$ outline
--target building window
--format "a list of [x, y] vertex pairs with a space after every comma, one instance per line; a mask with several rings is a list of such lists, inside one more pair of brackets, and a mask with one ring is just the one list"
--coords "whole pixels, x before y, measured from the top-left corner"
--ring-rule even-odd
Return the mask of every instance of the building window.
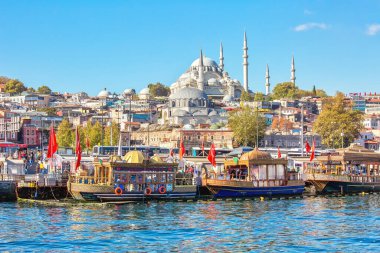
[[25, 131], [27, 132], [27, 135], [29, 135], [29, 130]]

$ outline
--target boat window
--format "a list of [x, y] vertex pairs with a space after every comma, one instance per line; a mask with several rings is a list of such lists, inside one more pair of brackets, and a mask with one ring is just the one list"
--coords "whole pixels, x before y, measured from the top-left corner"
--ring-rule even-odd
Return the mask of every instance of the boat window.
[[268, 178], [269, 180], [274, 179], [276, 179], [276, 166], [274, 165], [268, 165]]

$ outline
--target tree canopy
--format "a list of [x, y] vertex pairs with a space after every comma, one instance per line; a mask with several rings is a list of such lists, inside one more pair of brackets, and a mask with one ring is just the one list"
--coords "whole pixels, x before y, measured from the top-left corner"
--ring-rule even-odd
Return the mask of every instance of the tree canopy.
[[255, 110], [247, 106], [245, 106], [238, 110], [230, 112], [228, 120], [228, 126], [232, 129], [234, 136], [235, 141], [240, 145], [245, 145], [256, 146], [256, 141], [260, 141], [264, 136], [266, 125], [265, 118]]
[[63, 119], [61, 123], [59, 124], [57, 134], [56, 133], [58, 145], [61, 147], [70, 147], [73, 145], [75, 136], [73, 130], [72, 131], [72, 126], [67, 119]]
[[47, 95], [51, 94], [52, 90], [47, 86], [45, 85], [40, 86], [37, 90], [37, 92], [43, 94], [47, 94]]
[[291, 82], [282, 82], [284, 83], [280, 83], [275, 86], [271, 95], [272, 98], [275, 99], [287, 98], [292, 99], [298, 99], [302, 97], [308, 96], [312, 96], [327, 97], [327, 95], [325, 91], [321, 89], [316, 89], [315, 84], [311, 90], [312, 91], [299, 89], [296, 85]]
[[162, 96], [166, 97], [170, 95], [170, 88], [161, 83], [157, 82], [158, 83], [152, 83], [148, 84], [149, 91], [150, 95], [154, 97], [158, 97]]
[[243, 90], [241, 94], [240, 100], [246, 102], [253, 101], [253, 98], [252, 97], [247, 91]]
[[11, 79], [7, 81], [5, 85], [5, 92], [10, 93], [17, 94], [22, 93], [22, 92], [27, 90], [27, 89], [22, 82], [16, 79]]
[[254, 97], [254, 101], [256, 101], [260, 102], [265, 100], [265, 98], [264, 94], [260, 92], [256, 92]]
[[[111, 145], [111, 131], [112, 133], [112, 145], [114, 146], [118, 145], [120, 129], [119, 130], [119, 126], [116, 122], [112, 122], [111, 124], [106, 127], [105, 126], [104, 134], [105, 132], [104, 141], [104, 145]], [[111, 130], [112, 128], [112, 132]]]
[[9, 78], [4, 76], [0, 76], [0, 84], [5, 84], [11, 79]]
[[343, 145], [346, 146], [359, 136], [360, 132], [363, 128], [362, 122], [363, 118], [363, 115], [360, 111], [352, 110], [352, 105], [348, 104], [344, 101], [344, 94], [338, 92], [335, 97], [331, 98], [325, 99], [322, 111], [316, 120], [314, 124], [314, 131], [319, 134], [322, 138], [322, 143], [327, 146], [332, 148], [341, 147], [343, 138]]

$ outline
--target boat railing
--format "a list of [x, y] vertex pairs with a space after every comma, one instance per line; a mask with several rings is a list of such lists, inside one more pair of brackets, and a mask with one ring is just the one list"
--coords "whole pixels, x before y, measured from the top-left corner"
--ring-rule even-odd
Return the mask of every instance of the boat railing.
[[108, 185], [108, 179], [107, 177], [103, 177], [85, 176], [72, 176], [70, 177], [70, 181], [71, 183], [84, 184], [91, 184], [104, 185]]
[[21, 175], [7, 174], [0, 174], [0, 181], [15, 181], [17, 182], [25, 179], [25, 175]]
[[366, 182], [380, 182], [380, 176], [366, 175], [341, 175], [331, 174], [311, 173], [307, 173], [309, 174], [304, 174], [304, 180], [314, 180], [335, 181], [356, 182], [361, 182], [365, 183]]
[[242, 182], [244, 182], [253, 186], [254, 187], [262, 187], [279, 186], [283, 186], [287, 184], [288, 180], [284, 179], [266, 179], [248, 178], [247, 176], [235, 177], [231, 178], [230, 176], [224, 175], [226, 174], [222, 175], [211, 174], [211, 175], [207, 180], [207, 181], [212, 180], [216, 180], [220, 182], [225, 182], [226, 186], [228, 184], [238, 184]]

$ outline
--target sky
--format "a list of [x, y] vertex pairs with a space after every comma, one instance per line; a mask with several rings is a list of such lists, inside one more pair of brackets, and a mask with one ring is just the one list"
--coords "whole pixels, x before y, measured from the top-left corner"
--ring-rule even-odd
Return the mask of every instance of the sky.
[[223, 43], [225, 69], [233, 79], [243, 80], [242, 58], [243, 34], [247, 31], [249, 62], [249, 88], [253, 91], [265, 92], [265, 67], [269, 64], [272, 88], [278, 83], [290, 80], [291, 56], [295, 56], [296, 84], [303, 89], [324, 89], [332, 96], [336, 91], [349, 92], [380, 92], [380, 1], [320, 0], [311, 1], [277, 0], [248, 1], [239, 0], [191, 0], [171, 1], [167, 0], [103, 1], [64, 0], [14, 1], [0, 0], [0, 75], [21, 80], [27, 86], [36, 88], [44, 84], [59, 92], [75, 92], [84, 91], [93, 96], [105, 87], [112, 92], [120, 93], [127, 88], [134, 88], [138, 92], [150, 83], [160, 82], [171, 86], [199, 55], [201, 48], [205, 55], [219, 62], [219, 44]]

